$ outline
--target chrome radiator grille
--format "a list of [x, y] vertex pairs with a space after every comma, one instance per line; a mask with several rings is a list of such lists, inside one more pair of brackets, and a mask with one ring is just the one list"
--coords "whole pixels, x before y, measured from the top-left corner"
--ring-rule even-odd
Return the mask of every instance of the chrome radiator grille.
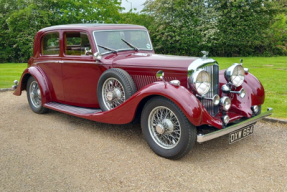
[[[216, 63], [215, 65], [211, 65], [203, 68], [201, 68], [205, 70], [210, 74], [211, 80], [211, 87], [209, 91], [205, 96], [205, 97], [209, 98], [213, 98], [213, 96], [217, 94], [219, 95], [219, 67]], [[201, 99], [201, 101], [203, 105], [210, 114], [210, 115], [215, 116], [219, 111], [219, 106], [214, 106], [212, 100]]]

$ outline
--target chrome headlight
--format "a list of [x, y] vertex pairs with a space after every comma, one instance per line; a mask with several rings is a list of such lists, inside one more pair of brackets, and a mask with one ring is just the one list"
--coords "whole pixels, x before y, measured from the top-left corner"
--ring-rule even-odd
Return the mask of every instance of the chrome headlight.
[[206, 94], [209, 90], [211, 86], [211, 80], [210, 76], [208, 72], [203, 70], [198, 70], [200, 71], [196, 71], [191, 77], [191, 81], [192, 85], [197, 93], [200, 95], [202, 95]]
[[236, 87], [239, 87], [244, 82], [245, 74], [244, 68], [239, 64], [234, 64], [226, 70], [224, 75], [225, 75], [226, 80], [231, 83]]
[[225, 96], [223, 96], [220, 101], [221, 103], [222, 109], [226, 111], [228, 111], [230, 109], [231, 105], [231, 99], [229, 97]]

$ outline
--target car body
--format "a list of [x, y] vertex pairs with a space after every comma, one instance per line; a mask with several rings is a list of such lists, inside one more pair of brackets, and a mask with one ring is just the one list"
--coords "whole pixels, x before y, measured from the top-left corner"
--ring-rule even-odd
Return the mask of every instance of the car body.
[[261, 106], [264, 102], [265, 96], [264, 88], [258, 79], [250, 73], [248, 69], [242, 67], [242, 63], [232, 65], [226, 70], [219, 70], [218, 62], [207, 57], [207, 51], [202, 58], [194, 57], [172, 56], [155, 54], [148, 31], [145, 27], [136, 25], [102, 24], [73, 24], [54, 26], [42, 29], [35, 35], [33, 56], [28, 60], [28, 68], [24, 71], [18, 86], [16, 82], [14, 95], [21, 95], [22, 90], [26, 90], [29, 103], [33, 111], [37, 113], [46, 113], [48, 108], [79, 117], [99, 122], [114, 124], [124, 124], [129, 123], [136, 119], [141, 119], [141, 125], [146, 139], [153, 151], [159, 155], [167, 158], [176, 159], [185, 155], [192, 147], [196, 141], [200, 143], [213, 139], [226, 134], [230, 134], [230, 142], [236, 141], [253, 133], [253, 126], [259, 119], [272, 114], [272, 108], [261, 114]]

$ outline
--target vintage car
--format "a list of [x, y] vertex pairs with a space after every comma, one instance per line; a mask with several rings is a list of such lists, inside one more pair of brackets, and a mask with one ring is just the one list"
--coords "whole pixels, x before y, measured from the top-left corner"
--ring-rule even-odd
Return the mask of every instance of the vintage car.
[[242, 66], [242, 62], [232, 64], [227, 70], [220, 70], [217, 61], [206, 57], [208, 53], [203, 51], [204, 57], [167, 56], [155, 54], [148, 31], [145, 27], [136, 25], [102, 24], [73, 24], [48, 27], [40, 30], [35, 36], [33, 56], [28, 60], [28, 68], [23, 72], [20, 82], [14, 81], [15, 95], [21, 95], [22, 90], [26, 90], [28, 101], [32, 111], [39, 114], [46, 113], [49, 109], [58, 111], [94, 121], [112, 124], [127, 124], [139, 118], [143, 134], [149, 146], [157, 154], [168, 159], [177, 159], [182, 157], [190, 151], [196, 141], [201, 143], [228, 134], [230, 144], [252, 134], [256, 122], [272, 113], [272, 108], [268, 108], [266, 112], [261, 112], [261, 106], [264, 102], [265, 97], [264, 88], [258, 79]]

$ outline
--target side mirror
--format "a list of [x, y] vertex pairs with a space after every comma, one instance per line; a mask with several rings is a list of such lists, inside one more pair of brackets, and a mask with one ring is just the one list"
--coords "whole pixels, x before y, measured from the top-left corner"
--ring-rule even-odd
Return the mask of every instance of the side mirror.
[[85, 55], [87, 55], [88, 57], [88, 55], [92, 54], [92, 50], [88, 48], [85, 48]]
[[94, 59], [98, 61], [100, 61], [102, 58], [102, 56], [100, 52], [96, 52], [95, 54], [94, 52]]
[[164, 72], [161, 70], [159, 70], [156, 74], [157, 81], [158, 80], [163, 80], [164, 78]]

